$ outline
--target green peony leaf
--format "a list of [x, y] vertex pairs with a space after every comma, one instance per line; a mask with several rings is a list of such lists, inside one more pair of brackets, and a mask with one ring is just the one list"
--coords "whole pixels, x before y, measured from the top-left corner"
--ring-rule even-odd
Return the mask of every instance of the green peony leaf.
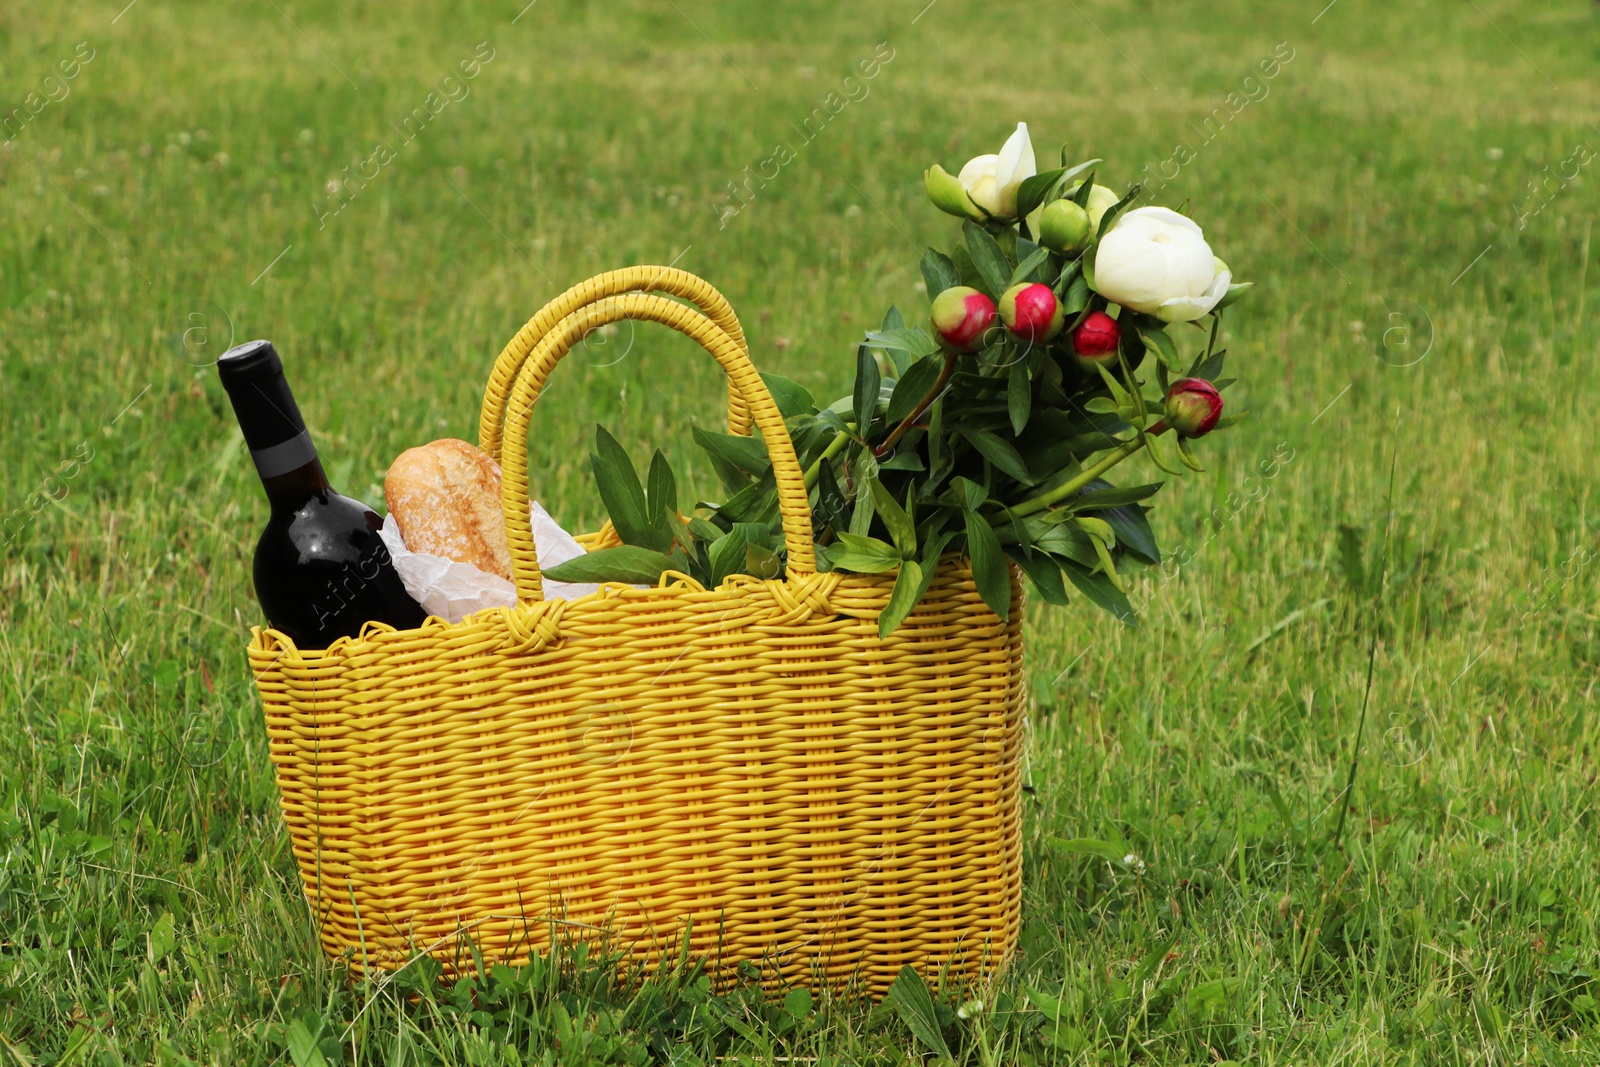
[[902, 561], [902, 556], [895, 547], [875, 538], [840, 532], [840, 542], [824, 547], [823, 551], [835, 569], [860, 573], [884, 573], [895, 569]]
[[783, 577], [784, 565], [781, 556], [771, 548], [753, 543], [747, 546], [744, 573], [761, 580], [775, 580]]
[[[717, 461], [746, 475], [758, 477], [765, 473], [771, 466], [764, 443], [757, 438], [704, 430], [699, 425], [692, 425], [691, 430], [693, 439]], [[741, 488], [748, 483], [748, 478], [740, 477], [732, 488]]]
[[769, 468], [759, 480], [746, 485], [720, 505], [701, 504], [713, 509], [718, 517], [730, 523], [739, 522], [771, 523], [778, 517], [775, 475]]
[[914, 560], [905, 560], [900, 565], [896, 580], [887, 603], [879, 618], [878, 632], [880, 639], [885, 638], [903, 623], [915, 606], [922, 586], [923, 572], [920, 564]]
[[1044, 282], [1043, 272], [1050, 255], [1049, 250], [1041, 247], [1034, 250], [1021, 260], [1013, 271], [1006, 286], [1007, 289], [1023, 282]]
[[982, 291], [986, 289], [987, 284], [982, 274], [977, 267], [965, 243], [958, 243], [952, 248], [951, 257], [958, 273], [958, 284], [968, 286]]
[[930, 248], [921, 260], [920, 267], [930, 302], [946, 289], [962, 284], [955, 264], [950, 257], [939, 251]]
[[1030, 516], [1028, 520], [1029, 528], [1036, 531], [1034, 542], [1035, 549], [1056, 557], [1063, 561], [1071, 561], [1091, 569], [1098, 564], [1098, 558], [1087, 534], [1068, 523], [1060, 522], [1048, 525], [1036, 522], [1037, 516]]
[[1214, 383], [1222, 373], [1226, 354], [1226, 349], [1216, 352], [1210, 356], [1197, 359], [1188, 372], [1187, 376], [1200, 378]]
[[593, 551], [542, 571], [543, 575], [559, 582], [590, 583], [620, 582], [628, 584], [656, 585], [664, 571], [679, 569], [679, 561], [662, 553], [632, 545], [621, 545]]
[[1116, 218], [1131, 204], [1137, 199], [1142, 190], [1142, 184], [1136, 183], [1123, 198], [1106, 210], [1101, 219], [1097, 234], [1097, 239], [1102, 238], [1108, 233], [1115, 223]]
[[701, 516], [692, 516], [688, 522], [688, 529], [692, 536], [701, 541], [709, 543], [717, 540], [726, 532], [708, 519]]
[[1016, 548], [1007, 550], [1007, 554], [1027, 576], [1035, 589], [1046, 603], [1054, 605], [1066, 605], [1068, 601], [1059, 565], [1056, 560], [1044, 553], [1029, 555]]
[[1120, 620], [1132, 628], [1139, 628], [1138, 619], [1126, 595], [1114, 585], [1110, 577], [1103, 573], [1091, 573], [1088, 568], [1078, 564], [1067, 563], [1062, 569], [1075, 586], [1097, 605], [1113, 614]]
[[868, 331], [866, 335], [867, 345], [871, 348], [910, 353], [914, 358], [936, 354], [939, 350], [937, 342], [920, 327], [911, 328], [900, 327], [875, 331]]
[[753, 524], [735, 523], [729, 532], [710, 544], [707, 553], [709, 580], [709, 588], [717, 588], [729, 576], [744, 570], [749, 529]]
[[870, 440], [870, 431], [879, 395], [880, 374], [876, 360], [867, 346], [860, 345], [857, 354], [857, 368], [853, 391], [852, 409], [856, 420], [858, 437]]
[[655, 522], [639, 477], [626, 451], [614, 437], [602, 427], [596, 426], [596, 453], [591, 455], [591, 466], [595, 476], [598, 490], [613, 526], [624, 543], [663, 553], [671, 548], [671, 531], [664, 523]]
[[984, 430], [964, 430], [961, 435], [985, 458], [997, 468], [1013, 479], [1026, 485], [1032, 485], [1034, 480], [1022, 458], [1010, 443], [991, 432]]
[[811, 393], [801, 385], [787, 378], [773, 374], [762, 373], [761, 377], [784, 419], [792, 418], [798, 415], [815, 414], [817, 410], [817, 405]]
[[1165, 365], [1175, 370], [1179, 368], [1178, 353], [1174, 342], [1164, 328], [1148, 327], [1141, 324], [1139, 328], [1139, 335], [1148, 347], [1156, 349]]
[[1152, 483], [1133, 487], [1117, 488], [1102, 480], [1097, 480], [1066, 505], [1071, 511], [1076, 512], [1113, 508], [1147, 499], [1163, 487], [1163, 483]]
[[911, 430], [902, 440], [892, 456], [880, 464], [879, 471], [898, 471], [920, 473], [927, 469], [914, 444], [924, 436], [920, 430]]
[[968, 552], [972, 565], [974, 581], [985, 604], [1003, 621], [1009, 621], [1011, 592], [1010, 577], [1006, 559], [994, 530], [976, 511], [966, 511], [965, 516]]
[[812, 506], [816, 529], [830, 527], [836, 530], [847, 529], [850, 521], [849, 498], [839, 485], [831, 463], [826, 463], [820, 470]]
[[1078, 187], [1070, 198], [1081, 207], [1088, 209], [1090, 196], [1095, 184], [1096, 173], [1091, 170], [1086, 178], [1079, 182]]
[[1090, 286], [1080, 272], [1074, 276], [1061, 297], [1064, 314], [1069, 321], [1073, 319], [1089, 308], [1090, 298]]
[[895, 385], [888, 407], [885, 419], [887, 426], [897, 426], [903, 418], [911, 414], [928, 393], [939, 377], [943, 367], [943, 359], [933, 355], [924, 355], [905, 371]]
[[1032, 397], [1032, 382], [1027, 365], [1019, 361], [1013, 364], [1009, 371], [1007, 389], [1007, 401], [1010, 424], [1014, 435], [1020, 435], [1026, 427], [1031, 413]]
[[870, 483], [870, 490], [877, 515], [882, 519], [902, 557], [908, 559], [912, 558], [916, 551], [917, 538], [914, 522], [879, 479], [875, 478]]
[[668, 461], [660, 450], [655, 450], [647, 477], [647, 502], [652, 511], [663, 512], [670, 516], [676, 516], [678, 509], [678, 497], [676, 479]]
[[1062, 178], [1067, 168], [1062, 167], [1038, 173], [1024, 180], [1018, 188], [1017, 203], [1017, 218], [1025, 218], [1042, 204], [1057, 198], [1061, 186]]
[[1011, 273], [1011, 265], [993, 236], [981, 226], [971, 221], [962, 225], [966, 248], [974, 266], [983, 282], [979, 287], [992, 299], [997, 301], [1007, 286], [1006, 282]]
[[978, 511], [987, 500], [988, 494], [984, 486], [963, 476], [958, 476], [952, 479], [950, 489], [946, 496], [950, 503], [967, 511]]

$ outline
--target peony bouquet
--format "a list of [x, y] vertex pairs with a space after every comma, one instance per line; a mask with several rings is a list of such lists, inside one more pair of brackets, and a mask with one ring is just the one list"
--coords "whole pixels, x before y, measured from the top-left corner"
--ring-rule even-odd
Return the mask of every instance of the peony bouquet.
[[[1093, 160], [1038, 172], [1026, 126], [1020, 124], [998, 154], [975, 157], [954, 176], [935, 164], [925, 174], [926, 191], [936, 207], [963, 220], [961, 238], [948, 253], [930, 249], [920, 263], [932, 309], [926, 326], [908, 325], [896, 307], [858, 346], [853, 391], [824, 406], [793, 381], [765, 375], [805, 471], [822, 567], [862, 573], [897, 573], [879, 633], [896, 630], [928, 589], [942, 556], [966, 556], [984, 603], [1004, 619], [1010, 607], [1010, 563], [1021, 569], [1046, 603], [1066, 604], [1069, 588], [1129, 623], [1136, 621], [1124, 588], [1128, 570], [1161, 561], [1146, 512], [1161, 483], [1115, 486], [1106, 475], [1139, 451], [1162, 471], [1202, 470], [1190, 442], [1242, 416], [1223, 413], [1224, 353], [1216, 348], [1222, 311], [1245, 293], [1191, 218], [1162, 206], [1137, 206], [1139, 186], [1121, 196], [1095, 181]], [[729, 494], [723, 503], [701, 503], [690, 518], [678, 511], [676, 480], [659, 451], [642, 480], [619, 444], [600, 428], [592, 467], [621, 544], [549, 569], [556, 580], [654, 582], [667, 573], [713, 588], [735, 572], [775, 579], [785, 562], [773, 472], [759, 441], [693, 428]]]

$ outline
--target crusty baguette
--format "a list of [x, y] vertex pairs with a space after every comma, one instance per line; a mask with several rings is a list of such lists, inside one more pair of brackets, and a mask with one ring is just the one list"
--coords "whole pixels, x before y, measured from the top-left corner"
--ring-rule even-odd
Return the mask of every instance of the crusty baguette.
[[394, 517], [404, 542], [410, 550], [472, 564], [482, 570], [510, 580], [511, 563], [501, 504], [501, 469], [493, 459], [465, 441], [444, 438], [404, 452], [393, 463], [386, 477], [385, 495], [390, 515]]

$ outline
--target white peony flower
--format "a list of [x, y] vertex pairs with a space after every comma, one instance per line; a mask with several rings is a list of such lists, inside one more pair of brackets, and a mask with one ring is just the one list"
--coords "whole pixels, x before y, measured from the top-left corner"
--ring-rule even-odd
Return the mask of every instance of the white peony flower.
[[1019, 123], [1016, 130], [1007, 140], [998, 154], [981, 155], [968, 161], [959, 172], [958, 180], [972, 201], [997, 218], [1010, 219], [1016, 216], [1018, 191], [1023, 181], [1037, 173], [1036, 162], [1026, 124]]
[[1164, 207], [1143, 207], [1121, 215], [1099, 243], [1094, 266], [1094, 286], [1100, 294], [1119, 305], [1172, 322], [1191, 321], [1209, 313], [1228, 291], [1232, 276], [1206, 243], [1201, 228], [1188, 218]]

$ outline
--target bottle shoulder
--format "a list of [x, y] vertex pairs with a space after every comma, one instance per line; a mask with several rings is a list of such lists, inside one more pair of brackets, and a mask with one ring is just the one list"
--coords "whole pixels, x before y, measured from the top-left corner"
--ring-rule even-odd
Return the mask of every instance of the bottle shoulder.
[[331, 563], [354, 563], [367, 555], [381, 538], [378, 532], [383, 520], [370, 508], [361, 502], [329, 490], [320, 490], [310, 494], [296, 506], [274, 509], [259, 548], [276, 555], [294, 555], [300, 563], [323, 561]]

